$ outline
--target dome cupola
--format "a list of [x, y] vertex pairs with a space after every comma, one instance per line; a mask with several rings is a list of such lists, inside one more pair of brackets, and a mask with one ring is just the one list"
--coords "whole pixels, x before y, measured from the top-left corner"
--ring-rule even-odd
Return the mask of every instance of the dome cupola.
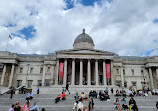
[[93, 40], [89, 35], [85, 33], [85, 29], [84, 28], [82, 34], [78, 35], [75, 40], [73, 45], [74, 49], [94, 49], [94, 44]]

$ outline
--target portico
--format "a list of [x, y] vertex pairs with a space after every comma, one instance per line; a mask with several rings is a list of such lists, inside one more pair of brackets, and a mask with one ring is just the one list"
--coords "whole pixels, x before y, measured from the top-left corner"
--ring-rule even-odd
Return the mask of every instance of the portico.
[[[108, 59], [106, 60], [102, 59], [98, 59], [90, 58], [92, 59], [74, 58], [64, 58], [66, 59], [60, 58], [59, 61], [59, 63], [62, 62], [64, 63], [64, 74], [62, 79], [61, 80], [58, 76], [58, 84], [55, 85], [61, 85], [65, 86], [67, 81], [70, 81], [71, 84], [69, 85], [83, 85], [92, 86], [90, 85], [99, 86], [103, 86], [112, 85], [112, 79], [110, 78], [107, 79], [106, 76], [106, 63], [108, 63], [112, 61]], [[109, 81], [106, 80], [110, 79], [109, 80]], [[59, 67], [58, 68], [59, 70]]]

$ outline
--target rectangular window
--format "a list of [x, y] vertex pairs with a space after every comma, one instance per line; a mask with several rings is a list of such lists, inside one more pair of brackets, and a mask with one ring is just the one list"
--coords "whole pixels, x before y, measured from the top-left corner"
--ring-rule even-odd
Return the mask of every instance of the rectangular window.
[[34, 73], [33, 72], [33, 67], [31, 67], [30, 70], [30, 74]]
[[40, 73], [43, 73], [43, 67], [40, 68]]
[[121, 87], [121, 81], [116, 81], [116, 86], [117, 86]]
[[141, 74], [143, 77], [144, 74], [143, 69], [141, 69]]
[[124, 87], [127, 88], [127, 81], [124, 81]]
[[45, 86], [49, 86], [50, 84], [50, 80], [45, 80]]
[[22, 80], [17, 80], [17, 87], [21, 86], [22, 84]]
[[19, 71], [19, 73], [22, 73], [23, 72], [23, 68], [21, 67]]
[[38, 86], [42, 86], [42, 80], [38, 80]]
[[134, 69], [131, 69], [131, 72], [133, 76], [134, 74]]
[[125, 75], [125, 69], [123, 69], [123, 75]]
[[2, 75], [3, 71], [3, 69], [0, 69], [0, 75]]
[[132, 81], [132, 86], [137, 86], [137, 82], [136, 81]]
[[47, 72], [50, 72], [50, 67], [48, 67], [47, 70]]
[[28, 88], [32, 88], [32, 84], [33, 80], [28, 80], [27, 82], [27, 86]]
[[119, 74], [119, 69], [116, 69], [116, 73]]

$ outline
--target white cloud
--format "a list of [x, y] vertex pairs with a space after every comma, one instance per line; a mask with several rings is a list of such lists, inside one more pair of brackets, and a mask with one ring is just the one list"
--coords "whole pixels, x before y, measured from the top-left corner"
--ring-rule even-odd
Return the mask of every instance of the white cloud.
[[[143, 0], [136, 1], [130, 0], [114, 0], [110, 5], [106, 0], [102, 0], [101, 4], [94, 3], [94, 6], [85, 6], [76, 1], [74, 3], [74, 7], [68, 10], [65, 10], [67, 4], [62, 0], [24, 0], [16, 0], [12, 1], [8, 0], [1, 0], [0, 3], [0, 41], [2, 41], [0, 45], [0, 50], [6, 50], [7, 37], [11, 33], [19, 33], [18, 31], [31, 25], [35, 27], [36, 30], [35, 37], [28, 40], [14, 36], [12, 41], [9, 41], [9, 46], [8, 50], [12, 52], [23, 53], [42, 53], [54, 52], [57, 50], [68, 49], [72, 49], [74, 39], [82, 32], [82, 28], [86, 28], [86, 32], [93, 38], [96, 48], [99, 49], [116, 52], [120, 55], [138, 55], [145, 56], [146, 52], [150, 50], [158, 48], [158, 42], [154, 42], [154, 40], [158, 40], [158, 24], [153, 24], [153, 19], [158, 18], [158, 6], [158, 0], [152, 0], [151, 1]], [[4, 27], [10, 24], [17, 24], [13, 27]], [[154, 55], [158, 55], [158, 51], [154, 51]]]

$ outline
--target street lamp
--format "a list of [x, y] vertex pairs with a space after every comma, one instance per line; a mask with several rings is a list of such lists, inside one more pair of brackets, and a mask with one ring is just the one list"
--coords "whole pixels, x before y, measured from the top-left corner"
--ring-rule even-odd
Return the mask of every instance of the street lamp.
[[[0, 63], [0, 70], [3, 70], [4, 64], [2, 63]], [[2, 86], [0, 82], [0, 93], [1, 95]]]
[[29, 65], [31, 64], [27, 64], [28, 68], [27, 69], [27, 73], [26, 77], [25, 88], [27, 84], [28, 73], [29, 69]]

